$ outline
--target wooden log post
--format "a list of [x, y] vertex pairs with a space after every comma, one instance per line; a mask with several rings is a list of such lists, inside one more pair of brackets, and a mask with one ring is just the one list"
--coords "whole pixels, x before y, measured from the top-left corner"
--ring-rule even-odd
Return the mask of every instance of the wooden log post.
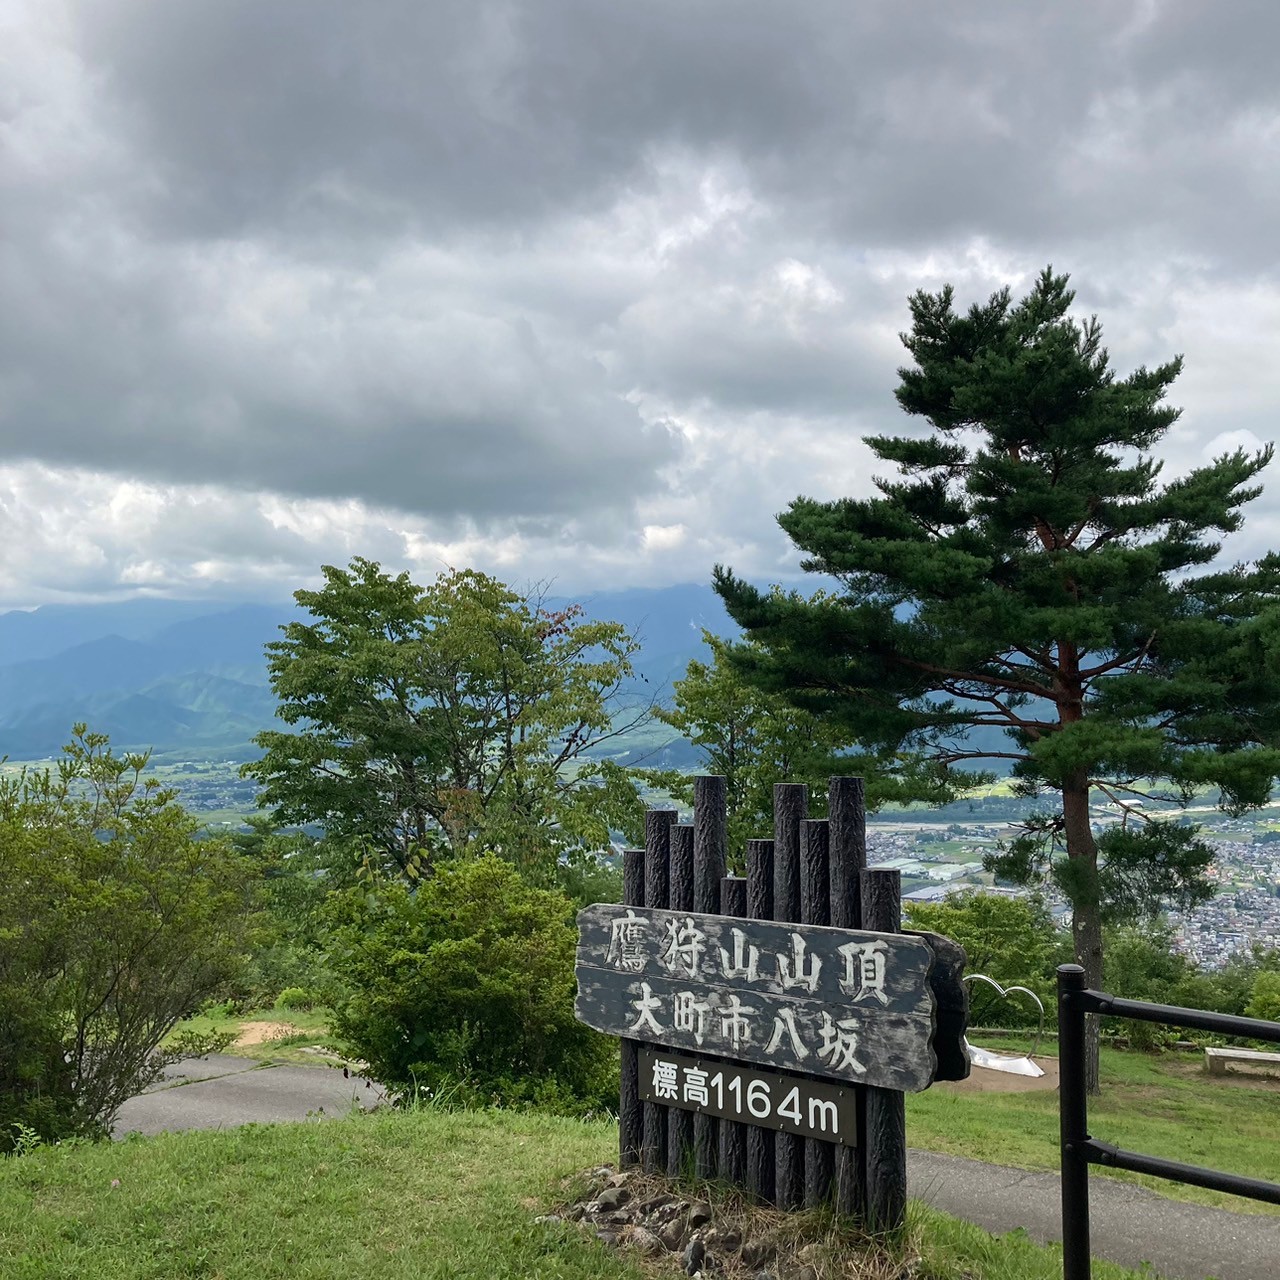
[[[863, 1142], [866, 1194], [866, 1225], [874, 1232], [896, 1231], [904, 1224], [906, 1207], [906, 1146], [904, 1094], [897, 1090], [872, 1087], [867, 1089], [867, 1118]], [[862, 880], [863, 928], [877, 933], [897, 933], [901, 931], [900, 873], [896, 870], [874, 868], [863, 872]]]
[[[719, 1127], [719, 1174], [721, 1178], [741, 1187], [746, 1185], [746, 1134], [749, 1126], [741, 1122], [721, 1120]], [[729, 917], [744, 918], [747, 914], [747, 881], [734, 875], [721, 878], [721, 913]]]
[[[705, 914], [720, 914], [720, 884], [727, 871], [727, 790], [725, 777], [712, 775], [694, 778], [694, 910]], [[694, 1138], [695, 1174], [700, 1180], [717, 1177], [719, 1150], [719, 1121], [712, 1116], [697, 1112], [694, 1117]]]
[[[645, 814], [644, 905], [649, 908], [666, 909], [669, 905], [669, 838], [671, 826], [679, 815], [673, 810], [650, 810]], [[668, 1108], [652, 1102], [644, 1102], [643, 1110], [642, 1165], [646, 1173], [665, 1173], [667, 1168], [667, 1148]]]
[[[800, 824], [800, 910], [801, 924], [830, 925], [829, 829], [827, 820], [804, 819]], [[806, 1208], [817, 1208], [830, 1199], [834, 1177], [834, 1149], [831, 1143], [818, 1139], [805, 1139], [805, 1179], [804, 1202]]]
[[[804, 784], [781, 783], [774, 786], [774, 917], [775, 921], [800, 922], [800, 825], [807, 815], [808, 789]], [[804, 1200], [804, 1138], [778, 1131], [774, 1136], [775, 1152], [775, 1202], [780, 1209], [788, 1210], [800, 1208]]]
[[[862, 929], [861, 876], [866, 866], [866, 817], [864, 781], [859, 777], [832, 777], [829, 783], [828, 801], [829, 823], [830, 922], [835, 928]], [[861, 1218], [865, 1211], [865, 1183], [861, 1148], [842, 1147], [835, 1154], [835, 1206], [838, 1213]], [[860, 1133], [866, 1133], [866, 1091], [858, 1085], [855, 1104]]]
[[[749, 840], [747, 847], [747, 917], [756, 920], [773, 920], [774, 841], [770, 840]], [[775, 1195], [774, 1167], [775, 1163], [774, 1133], [758, 1126], [747, 1126], [746, 1141], [746, 1171], [745, 1184], [749, 1193], [759, 1200], [771, 1204]]]
[[[670, 826], [669, 903], [672, 910], [692, 911], [694, 907], [694, 830], [692, 824], [677, 824]], [[690, 1175], [693, 1171], [694, 1118], [690, 1111], [671, 1106], [668, 1110], [667, 1174], [673, 1178]]]
[[[639, 1095], [638, 1064], [638, 1043], [632, 1040], [622, 1039], [620, 1050], [620, 1096], [619, 1103], [620, 1167], [624, 1169], [637, 1167], [641, 1162], [641, 1150], [643, 1143], [643, 1107]], [[623, 855], [623, 904], [641, 909], [645, 904], [644, 894], [645, 851], [640, 849], [625, 849]]]

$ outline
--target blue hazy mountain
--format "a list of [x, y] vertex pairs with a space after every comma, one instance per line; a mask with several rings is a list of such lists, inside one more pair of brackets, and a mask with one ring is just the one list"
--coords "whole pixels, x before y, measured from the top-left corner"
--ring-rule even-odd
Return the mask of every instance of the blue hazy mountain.
[[[290, 599], [273, 604], [233, 604], [215, 601], [138, 600], [97, 605], [53, 605], [32, 611], [0, 613], [0, 754], [18, 761], [57, 754], [77, 721], [108, 734], [117, 748], [153, 748], [158, 758], [247, 759], [257, 755], [252, 736], [274, 723], [275, 700], [268, 684], [263, 647], [300, 611]], [[637, 634], [643, 646], [635, 661], [637, 677], [625, 694], [630, 705], [669, 701], [672, 682], [682, 676], [691, 658], [709, 658], [701, 632], [733, 637], [738, 631], [709, 585], [680, 586], [595, 593], [578, 599], [589, 618], [619, 621]], [[694, 748], [663, 725], [656, 724], [610, 743], [608, 753], [622, 763], [693, 768], [699, 760]], [[1004, 736], [998, 729], [975, 730], [971, 745], [1004, 750]], [[547, 607], [565, 607], [568, 598], [548, 598]]]
[[[267, 681], [264, 645], [279, 636], [279, 626], [300, 614], [292, 600], [266, 605], [148, 599], [95, 605], [57, 605], [0, 614], [0, 755], [29, 760], [57, 753], [77, 720], [108, 734], [119, 748], [153, 748], [159, 757], [246, 759], [256, 754], [251, 737], [273, 723], [275, 703]], [[658, 589], [594, 593], [579, 600], [589, 617], [616, 620], [637, 631], [642, 641], [632, 699], [665, 698], [691, 658], [707, 654], [700, 637], [704, 627], [718, 634], [733, 634], [734, 627], [710, 586], [685, 585]], [[692, 761], [692, 749], [665, 729], [635, 746], [635, 753], [669, 765]]]

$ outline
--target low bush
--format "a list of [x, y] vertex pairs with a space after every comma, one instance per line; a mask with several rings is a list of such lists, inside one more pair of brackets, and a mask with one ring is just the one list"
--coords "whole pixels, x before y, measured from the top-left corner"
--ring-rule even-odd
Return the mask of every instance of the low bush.
[[171, 792], [144, 778], [145, 756], [113, 756], [106, 738], [79, 727], [54, 770], [35, 770], [0, 780], [0, 1153], [29, 1131], [45, 1141], [105, 1133], [121, 1103], [154, 1081], [174, 1055], [205, 1047], [188, 1037], [179, 1051], [158, 1048], [175, 1024], [224, 989], [244, 959], [254, 920], [254, 870], [223, 839], [197, 839], [197, 825]]
[[459, 1102], [533, 1106], [570, 1115], [617, 1106], [617, 1044], [576, 1021], [573, 1014], [575, 933], [571, 904], [561, 893], [531, 888], [508, 862], [489, 855], [445, 865], [416, 888], [388, 882], [334, 896], [332, 962], [351, 993], [336, 1007], [332, 1028], [381, 1083], [404, 1095], [447, 1092]]
[[1280, 973], [1265, 971], [1258, 974], [1254, 982], [1249, 1003], [1245, 1009], [1246, 1016], [1267, 1020], [1280, 1022]]

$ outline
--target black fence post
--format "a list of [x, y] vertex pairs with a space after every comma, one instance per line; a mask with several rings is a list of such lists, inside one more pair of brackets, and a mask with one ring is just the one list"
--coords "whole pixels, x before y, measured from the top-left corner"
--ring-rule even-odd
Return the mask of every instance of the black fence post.
[[[643, 1139], [643, 1107], [639, 1095], [638, 1062], [638, 1042], [624, 1039], [620, 1043], [620, 1097], [619, 1102], [620, 1168], [630, 1168], [640, 1164]], [[644, 885], [645, 851], [641, 849], [625, 849], [623, 856], [623, 905], [640, 908], [644, 906]]]
[[1077, 997], [1086, 989], [1084, 969], [1080, 965], [1066, 964], [1057, 968], [1058, 999], [1060, 1144], [1064, 1280], [1091, 1280], [1088, 1174], [1088, 1157], [1082, 1145], [1089, 1140], [1085, 1075], [1085, 1015]]

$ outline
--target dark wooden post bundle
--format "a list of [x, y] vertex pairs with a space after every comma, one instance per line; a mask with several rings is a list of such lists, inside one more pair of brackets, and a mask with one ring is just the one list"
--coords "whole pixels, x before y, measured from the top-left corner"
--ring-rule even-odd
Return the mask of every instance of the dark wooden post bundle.
[[[827, 820], [804, 819], [800, 826], [800, 923], [825, 926], [830, 923], [830, 893], [828, 864], [829, 844], [829, 829]], [[806, 1139], [804, 1156], [805, 1178], [804, 1203], [807, 1208], [815, 1208], [826, 1202], [830, 1196], [834, 1177], [834, 1151], [830, 1143], [817, 1139]]]
[[[671, 826], [679, 815], [673, 810], [649, 810], [645, 816], [645, 859], [644, 886], [646, 907], [664, 909], [669, 906], [669, 842]], [[643, 1108], [642, 1164], [646, 1173], [665, 1173], [667, 1168], [667, 1108], [658, 1104], [645, 1102]]]
[[[619, 1120], [620, 1142], [620, 1166], [625, 1169], [640, 1164], [643, 1139], [643, 1107], [639, 1095], [637, 1042], [624, 1039], [621, 1043]], [[641, 908], [645, 905], [644, 890], [645, 851], [640, 849], [625, 849], [623, 856], [623, 905]]]
[[[896, 1229], [904, 1221], [906, 1204], [905, 1117], [904, 1095], [901, 1091], [871, 1087], [866, 1090], [867, 1116], [863, 1146], [865, 1153], [866, 1203], [865, 1222], [873, 1230]], [[863, 927], [870, 931], [892, 933], [901, 932], [900, 873], [896, 870], [876, 868], [864, 872], [862, 877]]]
[[[693, 824], [678, 824], [674, 810], [650, 810], [645, 818], [646, 849], [623, 852], [625, 905], [887, 933], [901, 933], [900, 878], [898, 871], [866, 868], [865, 798], [862, 778], [831, 778], [828, 820], [808, 819], [808, 787], [795, 783], [774, 787], [775, 839], [748, 841], [746, 880], [727, 874], [727, 815], [725, 778], [695, 778]], [[621, 1053], [620, 1139], [622, 1164], [674, 1176], [721, 1177], [786, 1210], [833, 1201], [839, 1212], [860, 1218], [873, 1229], [890, 1229], [901, 1225], [905, 1212], [905, 1117], [902, 1092], [854, 1085], [858, 1146], [840, 1145], [672, 1107], [640, 1102], [636, 1042], [623, 1039]], [[944, 955], [929, 977], [940, 1006], [956, 1019], [965, 1018], [964, 991], [958, 981], [963, 954], [947, 939], [930, 940]], [[958, 1079], [968, 1063], [950, 1067]]]
[[[801, 784], [784, 784], [774, 786], [774, 917], [775, 921], [800, 922], [800, 825], [807, 815], [808, 788]], [[775, 1135], [775, 1202], [780, 1209], [795, 1209], [801, 1207], [804, 1200], [804, 1138], [778, 1131]]]
[[[834, 928], [862, 929], [861, 876], [866, 866], [866, 820], [864, 783], [861, 777], [832, 777], [829, 783], [828, 804], [829, 826], [830, 923]], [[845, 1215], [861, 1216], [865, 1208], [865, 1182], [861, 1149], [841, 1146], [835, 1155], [836, 1210]], [[855, 1110], [860, 1133], [865, 1133], [865, 1089], [856, 1086]]]
[[[747, 847], [747, 916], [752, 919], [773, 920], [774, 862], [774, 840], [749, 840]], [[747, 1125], [746, 1144], [746, 1186], [749, 1192], [763, 1201], [772, 1202], [775, 1196], [775, 1158], [774, 1133], [761, 1127]]]
[[[727, 798], [726, 779], [721, 776], [700, 776], [694, 782], [694, 910], [705, 914], [721, 914], [720, 894], [721, 880], [727, 872]], [[695, 1173], [700, 1178], [714, 1178], [718, 1171], [719, 1143], [719, 1123], [716, 1118], [700, 1112], [694, 1115], [694, 1139]]]
[[[694, 830], [692, 824], [675, 824], [670, 827], [669, 842], [670, 857], [669, 870], [669, 904], [671, 909], [689, 911], [694, 910]], [[668, 1111], [667, 1171], [669, 1176], [677, 1177], [693, 1172], [694, 1116], [690, 1111], [672, 1107]]]

